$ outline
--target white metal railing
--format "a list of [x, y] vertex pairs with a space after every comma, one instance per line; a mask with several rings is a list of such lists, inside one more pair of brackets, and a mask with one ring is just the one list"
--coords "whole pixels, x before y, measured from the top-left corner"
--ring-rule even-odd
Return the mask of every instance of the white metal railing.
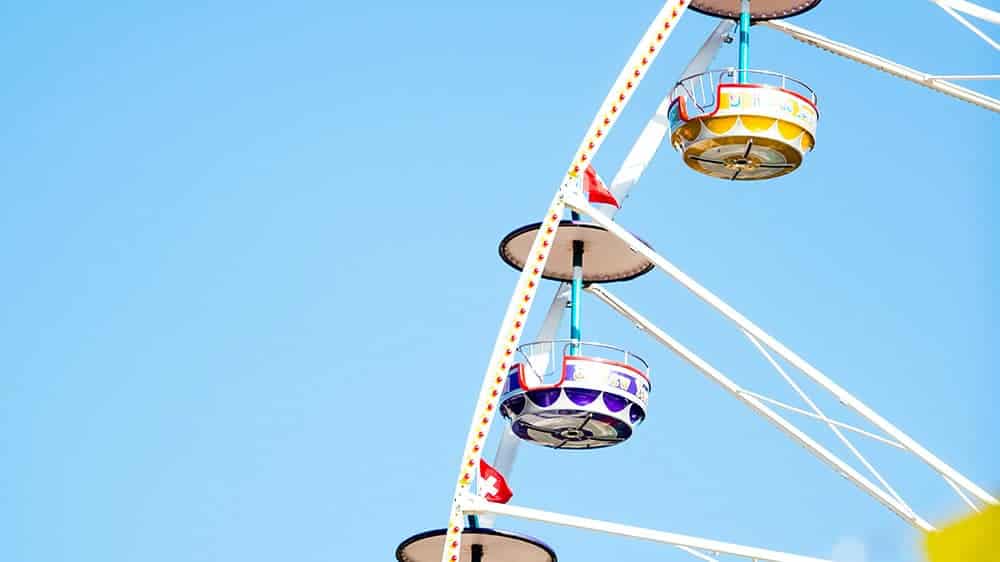
[[517, 353], [526, 370], [525, 376], [537, 383], [546, 384], [555, 384], [562, 378], [562, 360], [564, 356], [571, 355], [610, 360], [622, 363], [638, 370], [648, 378], [649, 367], [646, 361], [637, 355], [621, 348], [607, 344], [565, 339], [532, 342], [520, 345], [517, 349]]
[[718, 84], [740, 84], [739, 75], [745, 76], [744, 83], [760, 87], [772, 88], [792, 92], [808, 100], [814, 105], [818, 105], [818, 97], [808, 85], [792, 77], [776, 72], [761, 70], [749, 70], [741, 71], [735, 68], [729, 68], [718, 70], [711, 70], [682, 78], [676, 83], [671, 94], [671, 101], [681, 98], [685, 98], [685, 107], [690, 117], [713, 112], [717, 104], [716, 93]]

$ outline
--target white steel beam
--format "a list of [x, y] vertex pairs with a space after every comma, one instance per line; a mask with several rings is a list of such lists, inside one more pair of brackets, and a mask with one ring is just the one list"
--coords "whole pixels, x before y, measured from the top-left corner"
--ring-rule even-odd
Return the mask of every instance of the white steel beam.
[[983, 20], [995, 24], [1000, 24], [1000, 13], [986, 8], [965, 0], [930, 0], [940, 6], [947, 6], [953, 9]]
[[948, 80], [971, 81], [987, 81], [1000, 80], [1000, 74], [991, 74], [987, 75], [975, 74], [973, 75], [934, 75], [930, 77], [933, 80]]
[[602, 287], [591, 285], [588, 290], [620, 314], [639, 326], [650, 335], [764, 418], [773, 424], [844, 477], [848, 479], [910, 524], [924, 531], [935, 530], [932, 525], [918, 516], [900, 502], [870, 481], [863, 475], [813, 439], [793, 424], [768, 407], [763, 402], [744, 390], [737, 384], [703, 359]]
[[951, 480], [946, 477], [942, 477], [944, 480], [960, 497], [974, 512], [979, 512], [981, 511], [980, 507], [973, 502], [962, 490], [962, 489], [955, 485]]
[[641, 254], [703, 301], [774, 352], [830, 393], [842, 403], [866, 419], [890, 437], [894, 439], [938, 473], [950, 479], [983, 502], [997, 504], [998, 500], [953, 468], [944, 462], [905, 433], [837, 384], [831, 379], [714, 294], [619, 225], [600, 214], [578, 193], [569, 193], [565, 201], [568, 206], [584, 214], [628, 244], [631, 248]]
[[760, 24], [783, 32], [802, 42], [836, 54], [895, 76], [924, 86], [931, 89], [995, 112], [1000, 112], [1000, 100], [950, 82], [938, 79], [933, 75], [906, 66], [840, 42], [838, 42], [806, 29], [788, 23], [782, 20], [768, 20]]
[[693, 75], [699, 74], [709, 70], [712, 63], [716, 57], [723, 44], [732, 41], [732, 34], [736, 27], [736, 22], [733, 20], [721, 20], [709, 35], [699, 50], [679, 76], [678, 81]]
[[931, 0], [936, 4], [944, 11], [954, 19], [981, 38], [996, 50], [1000, 50], [1000, 45], [981, 30], [951, 7], [948, 3], [937, 0]]
[[616, 523], [517, 506], [488, 502], [481, 498], [465, 496], [461, 503], [463, 510], [472, 513], [489, 513], [554, 524], [683, 547], [687, 549], [697, 549], [720, 554], [726, 554], [763, 562], [830, 562], [825, 559], [811, 557], [680, 534], [620, 524]]
[[839, 427], [899, 449], [906, 451], [905, 447], [893, 441], [884, 438], [878, 435], [845, 423], [823, 416], [805, 410], [785, 403], [755, 392], [744, 390], [743, 392], [760, 400], [767, 403], [789, 411]]
[[[880, 473], [841, 431], [832, 423], [827, 423], [830, 429], [844, 445], [880, 483], [907, 511], [913, 512], [913, 510]], [[748, 339], [785, 381], [813, 411], [818, 417], [827, 418], [824, 413], [807, 394], [771, 355], [750, 333], [744, 332]]]

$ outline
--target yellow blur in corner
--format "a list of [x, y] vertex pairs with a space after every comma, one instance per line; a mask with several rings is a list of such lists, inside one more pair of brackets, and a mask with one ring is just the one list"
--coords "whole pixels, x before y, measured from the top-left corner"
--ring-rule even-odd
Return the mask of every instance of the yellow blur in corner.
[[982, 511], [959, 520], [939, 530], [926, 534], [924, 543], [925, 551], [930, 562], [1000, 562], [1000, 506], [992, 505]]

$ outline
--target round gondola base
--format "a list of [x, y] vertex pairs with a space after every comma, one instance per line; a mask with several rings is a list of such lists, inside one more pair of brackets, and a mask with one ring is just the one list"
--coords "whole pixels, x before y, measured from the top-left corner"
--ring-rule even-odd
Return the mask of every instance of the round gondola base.
[[605, 414], [585, 411], [558, 410], [518, 416], [510, 425], [513, 433], [524, 440], [548, 447], [560, 449], [593, 449], [611, 446], [624, 442], [632, 435], [632, 428], [628, 423]]
[[[462, 532], [461, 551], [458, 562], [557, 562], [556, 554], [549, 546], [533, 538], [513, 533], [486, 528], [467, 528]], [[400, 562], [440, 562], [446, 535], [446, 529], [439, 529], [417, 534], [403, 541], [396, 550], [396, 559]]]
[[692, 169], [703, 174], [722, 179], [742, 181], [750, 181], [770, 179], [788, 174], [799, 168], [803, 160], [802, 149], [796, 146], [795, 142], [762, 137], [740, 135], [717, 137], [689, 144], [683, 151], [685, 164]]
[[[776, 19], [782, 19], [798, 15], [810, 10], [817, 6], [822, 0], [752, 0], [750, 4], [750, 19], [755, 22]], [[741, 10], [741, 0], [691, 0], [690, 9], [711, 16], [728, 19], [739, 19]]]
[[[580, 221], [564, 220], [559, 224], [548, 260], [542, 273], [542, 278], [559, 281], [571, 281], [573, 277], [573, 242], [583, 243], [583, 282], [588, 283], [607, 283], [631, 280], [652, 270], [654, 266], [647, 258], [633, 250], [629, 245], [599, 225]], [[520, 272], [527, 262], [538, 258], [529, 255], [534, 240], [543, 224], [535, 223], [517, 229], [506, 236], [500, 243], [499, 252], [504, 262]]]

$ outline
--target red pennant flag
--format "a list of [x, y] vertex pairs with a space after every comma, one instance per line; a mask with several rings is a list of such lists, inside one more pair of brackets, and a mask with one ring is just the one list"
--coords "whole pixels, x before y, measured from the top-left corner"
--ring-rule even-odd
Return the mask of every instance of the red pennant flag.
[[589, 201], [593, 203], [602, 203], [612, 205], [620, 209], [620, 205], [614, 196], [604, 185], [598, 177], [596, 172], [591, 164], [585, 171], [583, 179], [583, 189]]
[[480, 464], [478, 488], [478, 493], [488, 501], [498, 503], [507, 503], [513, 495], [502, 474], [485, 461], [480, 458]]

